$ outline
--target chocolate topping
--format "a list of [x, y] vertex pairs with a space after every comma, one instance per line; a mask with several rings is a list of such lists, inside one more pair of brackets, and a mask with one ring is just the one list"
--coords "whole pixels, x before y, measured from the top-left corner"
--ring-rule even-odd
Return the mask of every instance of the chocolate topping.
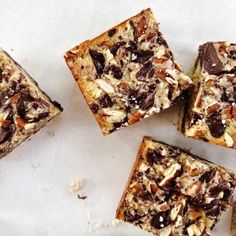
[[164, 211], [166, 212], [162, 212], [155, 214], [151, 220], [150, 224], [155, 228], [157, 229], [161, 229], [167, 226], [167, 224], [168, 226], [170, 222], [169, 215], [169, 211]]
[[90, 49], [89, 52], [90, 55], [92, 59], [98, 75], [99, 75], [103, 74], [103, 70], [105, 66], [105, 59], [102, 53], [100, 53], [94, 50]]
[[120, 67], [114, 65], [110, 65], [112, 66], [108, 66], [105, 70], [105, 73], [109, 73], [110, 70], [111, 72], [114, 77], [115, 78], [119, 80], [122, 79], [123, 73]]
[[199, 49], [199, 57], [201, 66], [210, 74], [215, 74], [215, 75], [219, 73], [224, 69], [224, 65], [223, 64], [218, 57], [217, 52], [213, 44], [213, 43], [208, 42], [210, 43], [203, 44]]
[[223, 135], [226, 128], [225, 124], [222, 123], [221, 114], [217, 111], [213, 112], [207, 119], [206, 122], [209, 128], [210, 132], [213, 137], [218, 138], [222, 136]]
[[117, 30], [115, 28], [108, 31], [108, 36], [111, 37], [112, 37], [116, 34]]
[[143, 64], [151, 58], [154, 54], [154, 52], [152, 51], [146, 50], [146, 51], [144, 50], [140, 50], [142, 51], [138, 51], [136, 55], [137, 55], [137, 58], [133, 61]]
[[113, 106], [113, 102], [111, 98], [108, 94], [104, 94], [100, 99], [100, 104], [102, 108], [112, 107]]

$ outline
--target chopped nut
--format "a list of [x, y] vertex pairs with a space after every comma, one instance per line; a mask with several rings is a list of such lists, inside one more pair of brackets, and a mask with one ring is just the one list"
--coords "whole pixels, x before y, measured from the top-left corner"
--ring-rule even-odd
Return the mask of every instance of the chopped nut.
[[234, 145], [234, 141], [232, 137], [226, 132], [224, 135], [224, 137], [226, 144], [228, 147], [232, 147]]
[[197, 212], [193, 210], [192, 209], [189, 213], [188, 211], [188, 219], [192, 220], [196, 220], [200, 215], [199, 212]]
[[176, 175], [181, 168], [181, 165], [179, 163], [175, 163], [165, 170], [164, 175], [165, 176], [163, 180], [161, 181], [159, 185], [162, 187], [166, 186]]
[[189, 197], [190, 196], [194, 196], [195, 195], [200, 191], [201, 187], [201, 183], [198, 181], [196, 182], [191, 186], [189, 187], [188, 192]]
[[152, 184], [150, 185], [151, 191], [154, 195], [156, 193], [158, 189], [157, 185], [152, 183]]
[[161, 211], [165, 212], [166, 211], [170, 209], [169, 205], [165, 202], [163, 203], [162, 204], [158, 206], [158, 210]]
[[129, 117], [128, 123], [131, 124], [133, 124], [140, 120], [142, 117], [143, 119], [143, 115], [145, 114], [143, 114], [138, 111], [134, 113]]
[[174, 221], [177, 217], [183, 206], [181, 205], [183, 204], [177, 204], [173, 207], [175, 208], [172, 208], [170, 215], [171, 220]]
[[223, 119], [227, 119], [231, 118], [231, 106], [225, 106], [223, 109], [222, 113], [222, 117]]
[[207, 108], [207, 115], [208, 115], [212, 113], [220, 108], [220, 104], [218, 103], [216, 103], [208, 107]]
[[102, 90], [103, 90], [107, 93], [114, 93], [115, 92], [113, 87], [104, 80], [101, 79], [97, 79], [96, 82]]
[[105, 118], [107, 122], [112, 123], [118, 122], [122, 122], [126, 116], [125, 112], [122, 110], [112, 110], [108, 108], [104, 108], [103, 111], [106, 116]]

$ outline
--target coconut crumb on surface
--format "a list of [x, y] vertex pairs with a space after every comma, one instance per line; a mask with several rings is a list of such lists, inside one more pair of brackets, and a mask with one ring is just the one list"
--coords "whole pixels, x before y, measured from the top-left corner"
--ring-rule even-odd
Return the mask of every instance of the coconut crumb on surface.
[[78, 179], [76, 180], [71, 182], [69, 187], [68, 191], [72, 193], [75, 192], [77, 192], [83, 188], [85, 184], [83, 179]]

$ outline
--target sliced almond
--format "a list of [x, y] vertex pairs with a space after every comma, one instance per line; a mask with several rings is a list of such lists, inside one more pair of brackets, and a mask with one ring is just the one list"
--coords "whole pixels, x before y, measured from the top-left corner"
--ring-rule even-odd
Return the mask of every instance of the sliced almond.
[[226, 132], [224, 135], [224, 137], [226, 144], [228, 147], [232, 147], [234, 145], [234, 141], [232, 137]]
[[103, 90], [107, 93], [114, 93], [115, 92], [113, 87], [104, 80], [100, 79], [98, 79], [94, 81], [96, 81], [96, 82], [102, 90]]
[[174, 221], [175, 220], [182, 209], [183, 208], [182, 204], [177, 204], [173, 207], [175, 208], [172, 208], [170, 215], [171, 220]]
[[174, 163], [176, 164], [173, 164], [168, 168], [164, 171], [164, 177], [165, 175], [164, 179], [158, 184], [162, 187], [165, 187], [177, 174], [180, 169], [181, 169], [181, 165], [178, 163]]
[[110, 123], [118, 122], [122, 122], [126, 116], [126, 113], [122, 110], [113, 110], [108, 108], [105, 108], [101, 110], [103, 111], [105, 116], [105, 120]]

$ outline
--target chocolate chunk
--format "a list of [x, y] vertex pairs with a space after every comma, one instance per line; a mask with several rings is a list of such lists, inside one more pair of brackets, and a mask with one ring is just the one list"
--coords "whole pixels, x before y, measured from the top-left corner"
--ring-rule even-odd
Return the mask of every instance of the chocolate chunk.
[[155, 163], [156, 165], [163, 157], [158, 149], [153, 149], [149, 148], [147, 152], [147, 161], [151, 166]]
[[144, 191], [145, 192], [140, 191], [142, 192], [138, 195], [139, 197], [140, 198], [145, 201], [152, 200], [152, 194], [150, 192]]
[[206, 171], [205, 171], [199, 179], [199, 181], [208, 183], [213, 178], [215, 174], [215, 170], [211, 169]]
[[141, 109], [145, 110], [153, 106], [155, 97], [155, 94], [147, 94], [147, 92], [140, 92], [139, 94], [138, 92], [136, 99], [137, 103]]
[[111, 72], [114, 77], [115, 78], [119, 80], [122, 79], [123, 75], [123, 73], [120, 67], [114, 65], [110, 65], [112, 66], [108, 66], [105, 70], [105, 73], [108, 73], [110, 70]]
[[0, 84], [2, 81], [2, 72], [3, 72], [1, 68], [0, 69]]
[[138, 57], [133, 61], [136, 62], [143, 64], [149, 60], [154, 54], [154, 53], [153, 51], [145, 50], [140, 50], [142, 51], [138, 51], [136, 55]]
[[92, 103], [90, 106], [91, 110], [96, 114], [97, 113], [99, 109], [99, 105], [95, 103]]
[[210, 187], [209, 193], [210, 191], [211, 196], [215, 197], [219, 196], [217, 195], [224, 190], [224, 186], [221, 185], [223, 184], [218, 184], [220, 185], [215, 186], [211, 188]]
[[206, 71], [210, 74], [215, 74], [215, 75], [219, 73], [224, 69], [224, 65], [223, 64], [218, 57], [216, 50], [213, 44], [214, 43], [207, 43], [199, 47], [199, 57], [201, 66], [205, 68]]
[[108, 31], [108, 36], [111, 37], [112, 37], [116, 34], [117, 30], [115, 28]]
[[0, 144], [2, 144], [6, 142], [8, 140], [9, 140], [12, 135], [12, 129], [8, 127], [6, 127], [0, 126]]
[[120, 47], [125, 45], [126, 43], [123, 41], [119, 42], [118, 42], [114, 44], [114, 45], [109, 48], [110, 52], [114, 55], [112, 56], [115, 56], [117, 52]]
[[25, 107], [24, 102], [21, 98], [17, 104], [17, 113], [19, 116], [20, 117], [24, 120], [25, 118]]
[[206, 210], [206, 214], [207, 216], [216, 217], [220, 214], [220, 204], [218, 199], [215, 199], [213, 200], [209, 203], [203, 205], [203, 209]]
[[150, 94], [151, 93], [153, 93], [156, 89], [156, 84], [151, 84], [149, 85], [148, 86]]
[[124, 213], [124, 217], [127, 222], [133, 222], [138, 220], [142, 218], [142, 216], [137, 213], [133, 214], [133, 215], [126, 210]]
[[203, 205], [204, 204], [204, 200], [203, 195], [199, 195], [195, 197], [190, 197], [189, 199], [189, 203], [191, 206], [198, 207]]
[[31, 102], [35, 101], [35, 99], [30, 93], [28, 90], [25, 89], [21, 91], [21, 97], [24, 101]]
[[17, 86], [17, 82], [13, 80], [14, 81], [12, 81], [10, 86], [12, 90], [16, 90]]
[[166, 41], [163, 37], [161, 33], [161, 32], [158, 31], [157, 43], [160, 45], [163, 45], [168, 48], [168, 45]]
[[172, 94], [174, 90], [173, 86], [171, 85], [169, 85], [168, 94], [167, 96], [170, 101], [172, 100]]
[[169, 225], [170, 221], [169, 216], [169, 211], [164, 211], [166, 212], [160, 212], [155, 214], [151, 220], [150, 225], [157, 229], [161, 229]]
[[218, 138], [222, 136], [223, 135], [226, 128], [225, 124], [222, 123], [222, 121], [220, 113], [217, 111], [213, 112], [206, 120], [206, 122], [209, 128], [210, 132], [213, 137]]
[[113, 102], [111, 98], [108, 94], [104, 94], [100, 99], [100, 106], [103, 108], [112, 107], [113, 106]]
[[235, 61], [236, 57], [236, 50], [230, 50], [228, 56], [230, 59], [234, 59]]
[[133, 41], [129, 41], [129, 47], [126, 49], [136, 54], [137, 52], [137, 44]]
[[146, 99], [139, 103], [140, 108], [144, 110], [146, 110], [154, 106], [155, 98], [155, 94], [149, 94]]
[[137, 79], [141, 77], [142, 78], [146, 76], [148, 72], [152, 69], [152, 62], [147, 62], [149, 63], [144, 64], [140, 70], [136, 73], [136, 77]]
[[192, 115], [191, 121], [191, 125], [197, 124], [196, 123], [197, 121], [202, 119], [200, 115], [199, 114], [194, 112]]
[[98, 75], [99, 75], [103, 74], [103, 70], [105, 65], [105, 59], [102, 53], [100, 53], [94, 50], [90, 49], [89, 52], [90, 55], [92, 59]]
[[178, 96], [172, 101], [172, 104], [175, 104], [187, 99], [189, 97], [190, 91], [188, 88], [187, 90], [185, 90]]
[[49, 112], [42, 112], [44, 113], [40, 113], [38, 116], [39, 121], [40, 120], [45, 119], [49, 116]]
[[137, 90], [129, 89], [128, 101], [130, 106], [135, 106], [137, 103], [137, 99], [136, 99], [138, 92]]
[[224, 102], [229, 102], [230, 97], [228, 95], [225, 88], [223, 86], [222, 90], [221, 101]]
[[233, 199], [231, 198], [233, 198], [233, 194], [231, 190], [229, 189], [224, 189], [223, 193], [224, 191], [223, 200], [229, 203], [231, 203]]

